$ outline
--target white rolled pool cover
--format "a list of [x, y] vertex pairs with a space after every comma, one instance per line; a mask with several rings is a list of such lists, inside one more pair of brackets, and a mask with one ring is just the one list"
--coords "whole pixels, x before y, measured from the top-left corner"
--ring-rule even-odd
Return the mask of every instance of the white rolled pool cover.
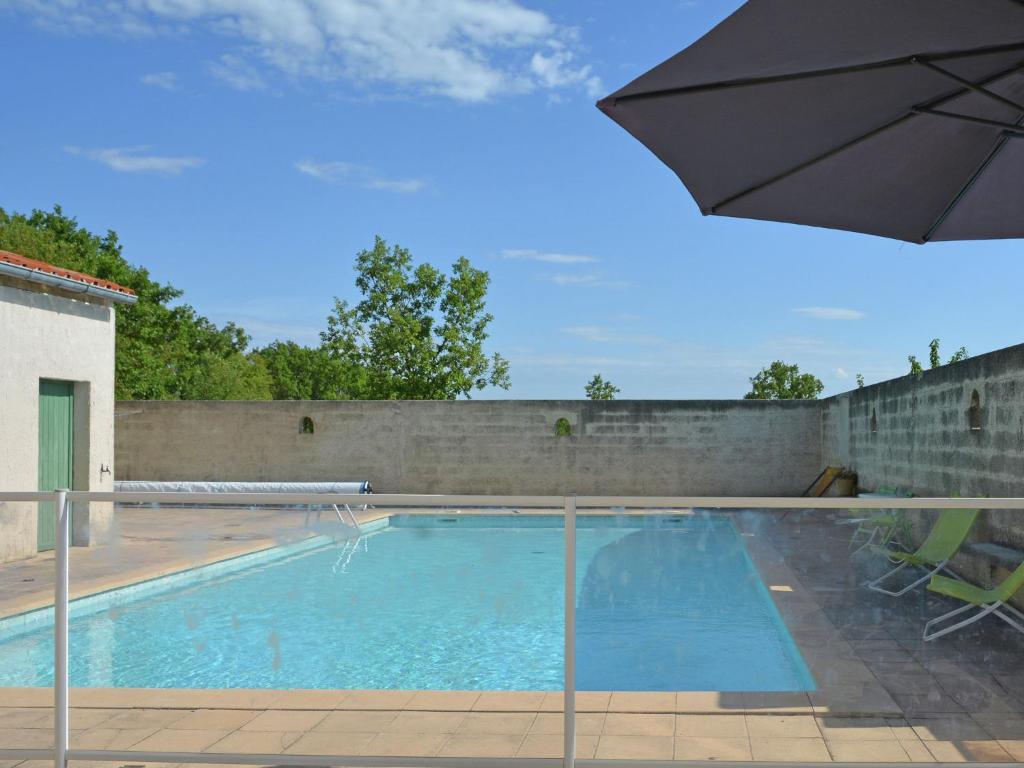
[[372, 494], [372, 487], [368, 481], [348, 482], [256, 482], [234, 481], [114, 481], [114, 492], [181, 492], [204, 493], [297, 493], [320, 494]]

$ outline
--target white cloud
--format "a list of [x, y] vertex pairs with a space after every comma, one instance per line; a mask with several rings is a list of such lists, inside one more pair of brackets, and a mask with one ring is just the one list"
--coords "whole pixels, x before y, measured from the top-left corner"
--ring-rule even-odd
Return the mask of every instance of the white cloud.
[[504, 249], [500, 254], [501, 259], [514, 260], [524, 260], [558, 264], [571, 264], [592, 263], [599, 260], [594, 256], [553, 252], [544, 252], [533, 249]]
[[604, 86], [600, 78], [592, 74], [592, 69], [590, 65], [571, 67], [576, 55], [567, 49], [557, 49], [549, 55], [539, 51], [534, 53], [530, 62], [530, 69], [543, 85], [550, 89], [581, 85], [589, 97], [596, 98], [603, 94]]
[[295, 168], [302, 173], [324, 181], [337, 181], [360, 169], [358, 165], [342, 161], [335, 161], [319, 162], [311, 160], [304, 160], [296, 163]]
[[648, 346], [654, 346], [668, 344], [666, 340], [656, 336], [641, 334], [624, 333], [601, 326], [591, 325], [562, 327], [562, 333], [594, 343]]
[[344, 161], [330, 161], [320, 162], [307, 159], [296, 163], [295, 167], [299, 172], [326, 182], [348, 181], [367, 189], [387, 191], [403, 194], [412, 194], [425, 189], [428, 185], [427, 181], [415, 178], [396, 179], [384, 178], [375, 173], [372, 168]]
[[186, 169], [200, 166], [205, 161], [201, 158], [190, 156], [165, 156], [145, 154], [149, 147], [145, 146], [122, 148], [91, 149], [68, 145], [64, 150], [70, 154], [87, 157], [103, 164], [116, 171], [132, 173], [147, 172], [171, 175], [177, 175]]
[[294, 77], [311, 77], [325, 80], [348, 79], [362, 83], [384, 84], [405, 91], [438, 95], [466, 102], [483, 101], [511, 93], [576, 89], [593, 96], [601, 90], [600, 81], [588, 65], [580, 62], [576, 30], [556, 24], [545, 12], [526, 7], [520, 0], [197, 0], [0, 0], [0, 8], [17, 10], [47, 28], [75, 34], [108, 34], [133, 37], [187, 34], [195, 30], [212, 31], [231, 41], [231, 47], [210, 67], [214, 75], [242, 91], [263, 87], [268, 70]]
[[845, 379], [849, 378], [849, 374], [845, 369], [841, 367], [837, 367], [834, 372], [837, 377], [841, 379]]
[[792, 309], [793, 312], [817, 319], [828, 320], [851, 321], [864, 319], [866, 316], [865, 312], [853, 309], [833, 307], [807, 307]]
[[383, 179], [378, 178], [372, 179], [365, 183], [365, 186], [370, 189], [389, 191], [405, 194], [411, 194], [422, 190], [427, 186], [427, 182], [420, 179]]
[[140, 80], [145, 85], [158, 88], [169, 91], [174, 91], [180, 88], [177, 76], [174, 72], [166, 71], [147, 74], [143, 76]]
[[600, 275], [593, 273], [588, 273], [584, 274], [555, 274], [544, 276], [541, 279], [551, 282], [557, 285], [566, 286], [608, 287], [621, 288], [628, 287], [629, 283], [618, 280], [609, 280], [604, 278]]
[[209, 65], [209, 71], [213, 76], [235, 90], [246, 92], [265, 89], [265, 83], [257, 70], [252, 64], [237, 56], [230, 54], [223, 54], [219, 60]]

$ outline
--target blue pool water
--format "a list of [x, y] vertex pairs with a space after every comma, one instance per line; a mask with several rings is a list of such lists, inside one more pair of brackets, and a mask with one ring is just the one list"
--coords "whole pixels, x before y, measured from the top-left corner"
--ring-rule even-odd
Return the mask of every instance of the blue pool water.
[[[563, 686], [563, 527], [559, 517], [393, 516], [391, 524], [348, 544], [325, 540], [242, 561], [71, 604], [71, 685], [124, 687], [552, 690]], [[814, 689], [814, 682], [730, 520], [721, 516], [581, 517], [577, 537], [577, 684], [580, 690], [656, 690], [789, 691]], [[24, 618], [0, 623], [0, 686], [52, 685], [52, 623]]]

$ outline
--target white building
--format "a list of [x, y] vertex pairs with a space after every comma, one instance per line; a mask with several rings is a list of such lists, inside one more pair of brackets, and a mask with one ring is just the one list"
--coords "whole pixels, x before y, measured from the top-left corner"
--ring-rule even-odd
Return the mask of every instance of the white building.
[[[135, 303], [136, 294], [121, 285], [0, 250], [0, 491], [53, 490], [60, 487], [78, 490], [113, 490], [115, 303]], [[0, 504], [0, 562], [31, 556], [54, 545], [53, 503], [40, 505], [8, 502]], [[111, 504], [76, 505], [72, 513], [72, 544], [84, 546], [101, 541], [113, 522]]]

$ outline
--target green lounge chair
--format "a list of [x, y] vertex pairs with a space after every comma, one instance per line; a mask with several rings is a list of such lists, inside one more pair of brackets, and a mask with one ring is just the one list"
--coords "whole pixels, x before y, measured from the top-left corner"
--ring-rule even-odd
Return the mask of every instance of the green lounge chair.
[[[905, 548], [900, 538], [906, 525], [905, 511], [900, 509], [889, 511], [880, 511], [868, 517], [857, 517], [843, 521], [839, 524], [857, 525], [850, 539], [851, 557], [872, 546], [888, 549], [895, 540], [897, 546]], [[913, 493], [900, 493], [897, 488], [880, 488], [872, 493], [860, 494], [861, 497], [878, 497], [911, 498]]]
[[[892, 596], [901, 596], [927, 581], [934, 575], [945, 569], [948, 562], [956, 553], [966, 538], [980, 511], [976, 509], [944, 509], [928, 535], [915, 552], [886, 551], [886, 555], [891, 561], [900, 563], [896, 568], [867, 584], [868, 589]], [[881, 586], [884, 582], [909, 565], [928, 568], [928, 573], [898, 591], [894, 591]]]
[[[999, 585], [991, 589], [985, 589], [960, 581], [939, 575], [933, 576], [927, 588], [931, 591], [964, 601], [965, 605], [928, 621], [925, 626], [923, 640], [930, 641], [971, 624], [989, 614], [994, 614], [1024, 634], [1024, 614], [1007, 603], [1024, 585], [1024, 563], [1022, 563]], [[978, 608], [977, 612], [965, 619], [937, 631], [932, 631], [932, 627], [974, 608]]]

